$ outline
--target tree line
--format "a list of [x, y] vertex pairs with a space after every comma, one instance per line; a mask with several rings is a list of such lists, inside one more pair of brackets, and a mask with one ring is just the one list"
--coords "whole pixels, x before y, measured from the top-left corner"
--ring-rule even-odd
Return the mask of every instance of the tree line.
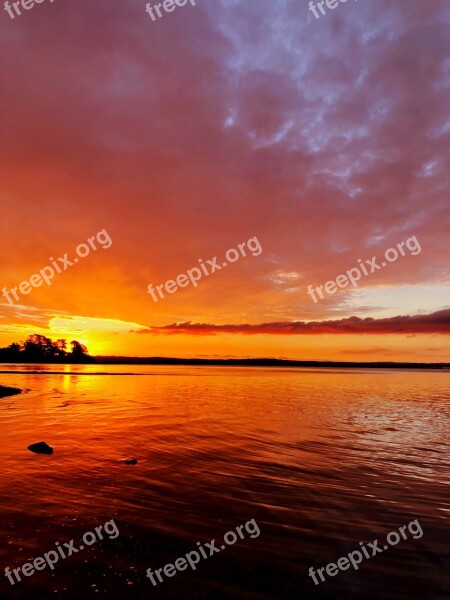
[[87, 347], [76, 340], [70, 341], [70, 351], [68, 351], [68, 345], [66, 339], [59, 339], [53, 342], [51, 339], [39, 334], [29, 335], [25, 342], [13, 343], [4, 348], [0, 348], [0, 362], [40, 362], [83, 363], [94, 362], [94, 360], [89, 354]]

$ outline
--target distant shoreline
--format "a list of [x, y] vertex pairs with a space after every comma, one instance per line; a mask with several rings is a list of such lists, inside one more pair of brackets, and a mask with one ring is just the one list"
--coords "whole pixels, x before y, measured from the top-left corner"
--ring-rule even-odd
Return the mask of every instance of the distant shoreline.
[[247, 367], [280, 367], [293, 368], [297, 367], [320, 368], [335, 368], [339, 369], [358, 368], [383, 369], [418, 369], [427, 370], [431, 369], [440, 370], [450, 369], [450, 363], [425, 363], [377, 361], [379, 362], [311, 361], [267, 358], [254, 358], [206, 359], [155, 357], [131, 357], [109, 356], [95, 356], [90, 361], [73, 363], [55, 362], [36, 362], [32, 363], [24, 362], [12, 363], [11, 361], [0, 363], [1, 364], [76, 364], [103, 365], [154, 365], [214, 366]]
[[238, 358], [232, 359], [190, 359], [159, 357], [146, 358], [134, 357], [95, 357], [95, 364], [117, 364], [130, 365], [134, 364], [151, 365], [171, 365], [204, 366], [279, 367], [336, 368], [368, 368], [381, 369], [385, 368], [406, 369], [450, 369], [450, 363], [413, 363], [381, 362], [309, 361], [270, 358], [266, 359], [258, 358], [242, 359]]

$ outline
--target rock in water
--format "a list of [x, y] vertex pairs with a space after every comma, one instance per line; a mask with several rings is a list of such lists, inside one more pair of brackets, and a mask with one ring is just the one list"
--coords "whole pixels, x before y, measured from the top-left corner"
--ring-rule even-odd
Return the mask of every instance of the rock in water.
[[132, 459], [128, 459], [124, 461], [123, 462], [128, 465], [136, 465], [138, 463], [137, 459], [133, 458]]
[[22, 390], [17, 388], [2, 386], [4, 385], [0, 385], [0, 398], [22, 393]]
[[32, 452], [37, 454], [41, 454], [52, 455], [53, 453], [53, 448], [48, 445], [47, 443], [43, 442], [39, 442], [28, 446], [28, 449]]

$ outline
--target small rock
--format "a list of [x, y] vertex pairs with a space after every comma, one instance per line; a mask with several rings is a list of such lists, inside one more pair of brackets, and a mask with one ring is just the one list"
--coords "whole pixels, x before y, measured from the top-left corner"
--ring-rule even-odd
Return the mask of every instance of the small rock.
[[133, 458], [132, 459], [128, 459], [123, 461], [125, 465], [136, 465], [138, 463], [137, 459]]
[[1, 385], [0, 386], [0, 398], [11, 396], [17, 394], [21, 394], [22, 390], [18, 388], [9, 387]]
[[52, 455], [53, 453], [53, 448], [48, 445], [47, 443], [43, 442], [39, 442], [28, 446], [28, 449], [32, 452], [37, 454], [41, 454]]

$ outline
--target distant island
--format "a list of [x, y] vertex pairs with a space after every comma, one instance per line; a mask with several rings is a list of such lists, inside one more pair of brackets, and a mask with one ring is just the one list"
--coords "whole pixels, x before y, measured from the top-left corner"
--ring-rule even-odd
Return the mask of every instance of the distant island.
[[64, 338], [54, 341], [37, 333], [28, 337], [25, 342], [14, 343], [5, 348], [0, 348], [0, 363], [56, 363], [67, 364], [76, 363], [81, 364], [154, 365], [217, 366], [267, 367], [338, 368], [410, 369], [450, 369], [450, 363], [425, 363], [384, 361], [380, 362], [360, 362], [301, 360], [269, 358], [187, 358], [151, 357], [95, 356], [90, 356], [87, 347], [76, 340], [70, 341], [71, 351], [67, 352], [67, 342]]
[[4, 348], [0, 348], [0, 362], [7, 363], [88, 363], [95, 362], [93, 358], [90, 356], [86, 347], [78, 341], [74, 340], [70, 342], [71, 352], [67, 351], [67, 342], [64, 338], [53, 341], [51, 339], [39, 334], [33, 334], [28, 337], [25, 342], [13, 343]]

